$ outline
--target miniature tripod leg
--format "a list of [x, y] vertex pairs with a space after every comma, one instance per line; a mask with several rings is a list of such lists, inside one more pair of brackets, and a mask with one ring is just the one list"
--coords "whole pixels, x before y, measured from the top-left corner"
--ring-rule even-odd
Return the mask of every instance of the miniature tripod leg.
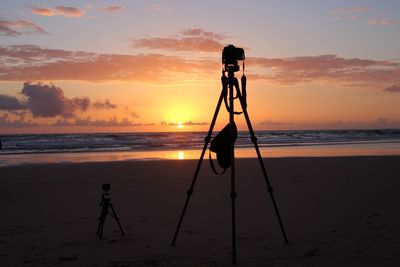
[[204, 140], [205, 141], [200, 158], [198, 162], [196, 170], [189, 189], [187, 191], [187, 197], [182, 211], [179, 220], [173, 239], [171, 245], [175, 245], [175, 244], [177, 237], [179, 231], [186, 211], [190, 198], [193, 193], [193, 190], [198, 176], [207, 147], [211, 139], [211, 137], [216, 120], [219, 112], [222, 101], [224, 97], [225, 91], [224, 87], [221, 91], [221, 92], [211, 124], [207, 135]]
[[108, 213], [108, 204], [106, 203], [104, 203], [102, 207], [102, 209], [101, 214], [99, 218], [99, 222], [98, 226], [97, 235], [99, 235], [99, 238], [102, 239], [103, 230], [106, 217]]
[[243, 111], [245, 118], [254, 147], [256, 151], [259, 162], [265, 181], [267, 185], [268, 191], [271, 197], [271, 198], [274, 208], [284, 239], [285, 243], [288, 243], [288, 239], [283, 225], [277, 205], [273, 192], [273, 189], [269, 180], [259, 148], [257, 143], [257, 139], [254, 133], [249, 116], [247, 111], [246, 106], [239, 90], [237, 90], [237, 94], [239, 98]]
[[113, 214], [112, 215], [116, 221], [120, 229], [121, 233], [121, 235], [125, 235], [125, 234], [119, 220], [119, 218], [116, 214], [115, 209], [114, 209], [112, 204], [110, 203], [109, 205], [111, 209]]
[[98, 228], [96, 234], [97, 235], [99, 235], [101, 228], [101, 227], [103, 223], [100, 219], [99, 217], [99, 219]]

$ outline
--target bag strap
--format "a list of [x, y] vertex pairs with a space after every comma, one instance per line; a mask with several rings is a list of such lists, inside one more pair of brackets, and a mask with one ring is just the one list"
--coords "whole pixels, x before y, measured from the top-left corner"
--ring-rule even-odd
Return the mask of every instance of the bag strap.
[[[236, 115], [239, 115], [244, 112], [237, 112], [231, 109], [231, 108], [228, 103], [228, 90], [229, 78], [224, 75], [221, 78], [222, 83], [223, 87], [223, 93], [224, 97], [223, 98], [226, 109], [229, 113], [232, 113]], [[237, 80], [235, 80], [236, 82], [234, 85], [234, 86], [238, 92], [239, 85]], [[239, 96], [237, 96], [233, 98], [237, 98]], [[232, 95], [231, 97], [233, 97]]]
[[213, 161], [211, 154], [211, 152], [209, 149], [209, 160], [211, 168], [216, 175], [220, 175], [224, 174], [227, 169], [228, 168], [224, 168], [222, 172], [218, 172], [216, 169], [214, 164]]

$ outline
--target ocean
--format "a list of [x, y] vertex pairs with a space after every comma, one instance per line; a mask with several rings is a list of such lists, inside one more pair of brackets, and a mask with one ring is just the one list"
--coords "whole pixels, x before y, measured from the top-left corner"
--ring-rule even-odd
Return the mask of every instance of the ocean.
[[[31, 161], [36, 162], [41, 159], [45, 162], [56, 161], [58, 157], [60, 161], [84, 161], [89, 155], [92, 159], [96, 154], [99, 159], [107, 160], [107, 156], [118, 159], [132, 159], [197, 158], [204, 144], [204, 138], [207, 132], [148, 132], [138, 133], [129, 133], [51, 134], [28, 134], [0, 135], [2, 146], [0, 153], [0, 166], [23, 162], [27, 163]], [[272, 151], [276, 151], [269, 156], [303, 156], [299, 151], [320, 151], [316, 154], [304, 152], [304, 156], [336, 155], [331, 150], [339, 151], [339, 155], [346, 155], [347, 151], [351, 150], [350, 154], [354, 155], [354, 148], [359, 148], [359, 154], [399, 154], [400, 148], [400, 129], [379, 129], [377, 130], [304, 130], [282, 131], [255, 131], [259, 146], [264, 154]], [[235, 154], [239, 157], [246, 157], [253, 148], [249, 133], [244, 131], [239, 133], [235, 146], [239, 152]], [[279, 151], [286, 151], [283, 155], [279, 154]]]

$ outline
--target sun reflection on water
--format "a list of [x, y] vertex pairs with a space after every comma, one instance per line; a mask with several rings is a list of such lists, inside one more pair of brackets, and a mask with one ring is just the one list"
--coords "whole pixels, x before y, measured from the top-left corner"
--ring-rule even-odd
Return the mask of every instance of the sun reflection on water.
[[178, 151], [177, 154], [177, 159], [180, 160], [184, 160], [185, 158], [185, 156], [184, 151]]

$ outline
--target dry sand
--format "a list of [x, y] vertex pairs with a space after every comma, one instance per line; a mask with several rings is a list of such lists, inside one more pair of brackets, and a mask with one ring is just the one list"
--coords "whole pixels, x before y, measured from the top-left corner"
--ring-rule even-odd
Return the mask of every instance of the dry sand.
[[[0, 232], [0, 266], [231, 266], [230, 191], [229, 172], [222, 176], [216, 176], [211, 173], [208, 162], [204, 162], [175, 247], [170, 244], [197, 161], [190, 160], [172, 161], [135, 161], [96, 163], [32, 165], [0, 168], [0, 197], [1, 209]], [[382, 156], [366, 157], [314, 158], [280, 158], [264, 159], [290, 243], [285, 245], [258, 163], [256, 159], [237, 159], [237, 249], [239, 266], [400, 266], [400, 157]], [[127, 235], [120, 236], [116, 222], [110, 217], [106, 219], [104, 231], [104, 240], [99, 240], [96, 234], [100, 206], [101, 184], [109, 182], [112, 186], [111, 193], [112, 201]]]

